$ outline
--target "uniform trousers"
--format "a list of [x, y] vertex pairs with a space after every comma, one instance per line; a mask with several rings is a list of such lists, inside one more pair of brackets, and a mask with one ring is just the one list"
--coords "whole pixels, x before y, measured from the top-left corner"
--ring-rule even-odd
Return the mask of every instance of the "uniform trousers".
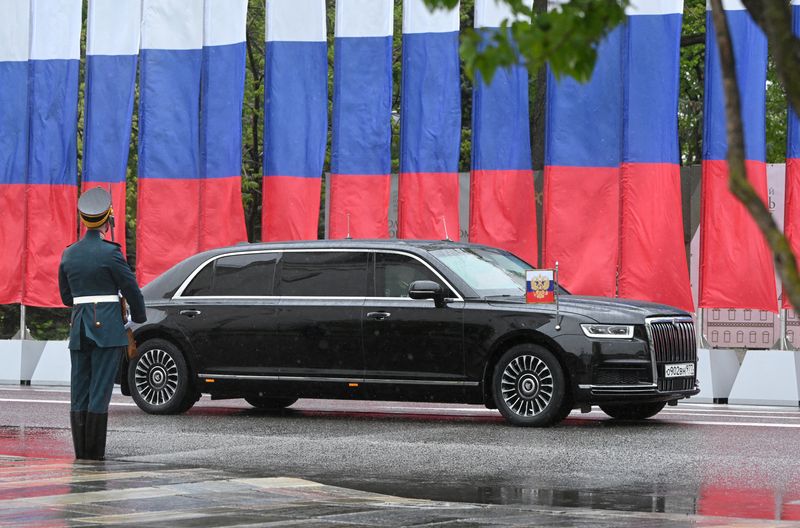
[[86, 411], [91, 413], [102, 414], [107, 413], [122, 352], [121, 347], [98, 347], [94, 341], [86, 337], [82, 328], [81, 335], [81, 350], [71, 350], [71, 412]]

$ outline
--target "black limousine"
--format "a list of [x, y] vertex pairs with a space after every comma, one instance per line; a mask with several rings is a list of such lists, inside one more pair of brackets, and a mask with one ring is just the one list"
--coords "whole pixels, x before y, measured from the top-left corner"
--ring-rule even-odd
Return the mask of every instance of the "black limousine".
[[574, 407], [588, 412], [595, 404], [613, 418], [640, 419], [655, 415], [667, 404], [697, 394], [695, 333], [691, 315], [676, 308], [639, 301], [571, 295], [561, 288], [558, 304], [525, 304], [525, 272], [531, 267], [513, 254], [491, 247], [446, 241], [362, 240], [322, 240], [274, 244], [244, 244], [200, 253], [179, 263], [144, 287], [148, 321], [134, 328], [139, 354], [121, 369], [122, 391], [147, 413], [168, 414], [186, 412], [205, 392], [213, 399], [242, 398], [257, 408], [278, 409], [292, 405], [299, 398], [341, 398], [472, 403], [498, 409], [511, 424], [523, 426], [547, 426], [563, 420]]

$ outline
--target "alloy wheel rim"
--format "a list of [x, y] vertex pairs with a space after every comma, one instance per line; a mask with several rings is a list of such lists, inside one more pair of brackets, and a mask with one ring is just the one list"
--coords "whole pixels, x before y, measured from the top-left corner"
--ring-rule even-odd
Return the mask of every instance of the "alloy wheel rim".
[[137, 391], [148, 404], [159, 406], [164, 404], [171, 400], [177, 390], [179, 378], [177, 365], [171, 355], [160, 349], [151, 349], [142, 354], [136, 366], [134, 379]]
[[513, 359], [504, 369], [501, 379], [501, 390], [503, 399], [508, 409], [519, 416], [528, 417], [536, 416], [545, 410], [552, 400], [554, 391], [554, 380], [551, 371], [545, 362], [533, 355], [522, 355]]

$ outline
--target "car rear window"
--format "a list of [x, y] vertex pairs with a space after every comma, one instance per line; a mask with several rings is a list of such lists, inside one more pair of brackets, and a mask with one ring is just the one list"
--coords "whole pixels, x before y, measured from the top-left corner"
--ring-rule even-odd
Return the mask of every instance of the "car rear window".
[[276, 286], [276, 295], [287, 296], [318, 297], [367, 297], [367, 270], [368, 252], [356, 252], [324, 251], [322, 252], [286, 252], [282, 255], [280, 265], [280, 278]]
[[275, 270], [278, 253], [257, 253], [255, 254], [244, 254], [222, 257], [206, 265], [195, 277], [184, 291], [183, 296], [234, 296], [238, 297], [269, 296], [273, 295], [273, 290]]

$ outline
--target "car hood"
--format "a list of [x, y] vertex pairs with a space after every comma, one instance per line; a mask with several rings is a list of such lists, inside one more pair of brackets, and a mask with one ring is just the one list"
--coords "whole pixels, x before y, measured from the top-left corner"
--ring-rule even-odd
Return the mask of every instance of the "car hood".
[[[560, 312], [580, 315], [591, 319], [599, 323], [638, 324], [643, 324], [646, 317], [659, 316], [683, 316], [690, 317], [691, 314], [680, 309], [666, 305], [637, 300], [617, 298], [582, 296], [572, 295], [561, 295], [558, 306]], [[556, 304], [546, 304], [526, 303], [522, 296], [499, 299], [495, 298], [487, 299], [491, 304], [508, 304], [521, 305], [532, 311], [543, 312], [541, 311], [555, 312]]]

